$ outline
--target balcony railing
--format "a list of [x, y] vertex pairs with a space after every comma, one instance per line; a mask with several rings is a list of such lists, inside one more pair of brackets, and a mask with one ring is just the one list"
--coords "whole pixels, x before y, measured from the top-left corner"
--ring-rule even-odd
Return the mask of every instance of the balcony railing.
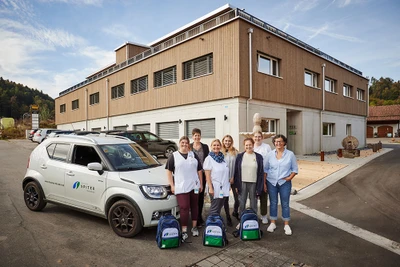
[[362, 72], [332, 57], [288, 34], [265, 22], [239, 9], [233, 9], [202, 24], [192, 28], [185, 32], [163, 42], [121, 63], [90, 77], [84, 81], [69, 88], [59, 93], [59, 96], [64, 95], [88, 84], [110, 75], [115, 72], [123, 68], [130, 66], [155, 54], [203, 33], [228, 22], [238, 17], [239, 17], [280, 37], [319, 56], [340, 66], [358, 75], [362, 76]]

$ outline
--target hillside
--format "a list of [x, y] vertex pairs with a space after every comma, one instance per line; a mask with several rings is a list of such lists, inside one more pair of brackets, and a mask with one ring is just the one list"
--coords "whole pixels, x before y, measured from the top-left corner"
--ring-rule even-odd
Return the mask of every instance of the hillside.
[[39, 106], [40, 113], [40, 120], [45, 121], [50, 119], [54, 119], [55, 114], [54, 109], [54, 99], [48, 95], [39, 90], [30, 88], [21, 84], [13, 82], [14, 81], [4, 80], [3, 77], [0, 77], [0, 117], [11, 117], [18, 120], [23, 118], [23, 114], [27, 113], [30, 114], [30, 107], [33, 103]]

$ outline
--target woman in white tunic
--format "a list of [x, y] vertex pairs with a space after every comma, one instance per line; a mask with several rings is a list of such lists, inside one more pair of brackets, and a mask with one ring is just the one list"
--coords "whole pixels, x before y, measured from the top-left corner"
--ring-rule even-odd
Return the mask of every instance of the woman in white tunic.
[[196, 226], [198, 217], [198, 197], [203, 188], [202, 180], [198, 178], [202, 176], [202, 167], [199, 159], [194, 152], [189, 150], [189, 137], [184, 136], [179, 139], [179, 150], [174, 152], [168, 159], [166, 166], [168, 180], [171, 187], [171, 191], [175, 194], [180, 208], [180, 219], [182, 230], [182, 240], [184, 241], [188, 238], [187, 229], [189, 217], [189, 210], [191, 211], [192, 225], [191, 231], [193, 236], [199, 236], [199, 232]]
[[225, 162], [223, 153], [221, 151], [221, 147], [222, 145], [219, 139], [214, 139], [211, 143], [211, 151], [204, 161], [203, 169], [204, 169], [211, 199], [210, 215], [220, 214], [220, 212], [224, 204], [225, 198], [229, 197], [230, 186], [229, 177], [229, 165]]

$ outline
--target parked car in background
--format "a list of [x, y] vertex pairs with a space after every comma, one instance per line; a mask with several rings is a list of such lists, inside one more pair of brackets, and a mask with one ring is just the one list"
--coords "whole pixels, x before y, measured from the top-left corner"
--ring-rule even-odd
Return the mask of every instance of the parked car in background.
[[52, 132], [61, 131], [61, 130], [56, 129], [44, 128], [42, 129], [38, 129], [34, 135], [32, 139], [33, 142], [36, 142], [40, 144], [46, 137], [46, 136]]
[[[159, 220], [163, 214], [171, 214], [179, 218], [179, 207], [175, 195], [171, 192], [164, 166], [141, 147], [127, 138], [119, 136], [98, 136], [60, 135], [56, 138], [49, 138], [33, 150], [29, 159], [26, 173], [22, 182], [24, 201], [29, 210], [38, 211], [44, 209], [47, 203], [59, 204], [99, 216], [108, 220], [110, 226], [117, 235], [124, 237], [132, 237], [139, 233], [143, 227], [157, 226]], [[35, 223], [34, 219], [30, 218], [28, 223]]]
[[30, 140], [33, 142], [33, 139], [32, 139], [34, 135], [38, 130], [39, 129], [34, 129], [30, 130], [28, 138]]
[[116, 132], [112, 131], [107, 134], [112, 135], [117, 135], [126, 137], [133, 141], [137, 143], [149, 152], [150, 154], [158, 156], [161, 155], [168, 158], [170, 155], [178, 149], [176, 143], [170, 140], [165, 140], [150, 132], [146, 131], [141, 131], [129, 130], [127, 131], [118, 131]]
[[85, 135], [94, 134], [98, 134], [101, 132], [93, 131], [83, 131], [65, 130], [62, 130], [58, 131], [54, 131], [46, 135], [45, 139], [50, 138], [52, 138], [56, 136], [57, 135]]

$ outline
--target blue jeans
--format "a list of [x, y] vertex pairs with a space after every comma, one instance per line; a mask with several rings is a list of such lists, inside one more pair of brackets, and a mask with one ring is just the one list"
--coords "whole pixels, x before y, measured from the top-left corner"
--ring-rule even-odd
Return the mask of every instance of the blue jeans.
[[281, 205], [282, 209], [282, 217], [283, 221], [289, 221], [290, 219], [290, 209], [289, 204], [292, 185], [291, 181], [287, 181], [283, 184], [282, 185], [276, 184], [278, 185], [274, 186], [268, 181], [267, 180], [267, 185], [269, 198], [270, 202], [270, 219], [273, 220], [277, 220], [278, 208], [278, 192], [280, 196]]

